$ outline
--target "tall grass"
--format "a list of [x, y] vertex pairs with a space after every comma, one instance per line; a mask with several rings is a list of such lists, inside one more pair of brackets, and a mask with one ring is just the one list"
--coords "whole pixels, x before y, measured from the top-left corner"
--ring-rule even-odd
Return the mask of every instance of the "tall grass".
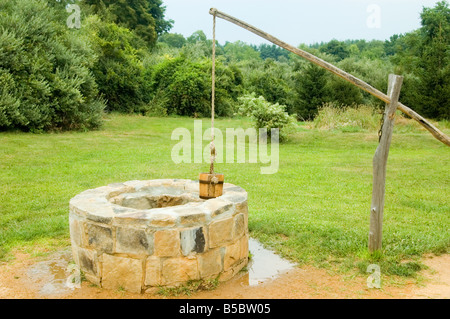
[[377, 130], [380, 126], [381, 115], [380, 111], [371, 106], [366, 105], [344, 106], [337, 106], [332, 103], [325, 103], [319, 110], [318, 114], [314, 120], [313, 124], [314, 128], [321, 130], [331, 130], [338, 129], [342, 131], [357, 131], [364, 130], [373, 131]]
[[[368, 105], [339, 106], [333, 103], [325, 103], [319, 110], [318, 114], [312, 124], [312, 128], [324, 131], [328, 131], [337, 130], [343, 132], [375, 132], [379, 130], [381, 126], [382, 116], [383, 111], [372, 106]], [[394, 129], [394, 133], [418, 133], [426, 130], [414, 120], [407, 118], [399, 111], [397, 111]], [[449, 128], [449, 121], [444, 120], [439, 122], [429, 121], [439, 128], [445, 130]]]

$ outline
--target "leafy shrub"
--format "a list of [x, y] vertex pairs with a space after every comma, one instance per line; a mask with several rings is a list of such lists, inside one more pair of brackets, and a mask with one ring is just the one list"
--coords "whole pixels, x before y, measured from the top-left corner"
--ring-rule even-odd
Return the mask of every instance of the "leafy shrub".
[[132, 32], [126, 28], [118, 26], [114, 23], [101, 21], [97, 16], [89, 16], [85, 21], [86, 29], [92, 42], [94, 43], [94, 50], [98, 58], [92, 69], [94, 75], [102, 96], [107, 100], [107, 111], [118, 111], [124, 113], [129, 113], [138, 112], [142, 106], [149, 101], [148, 88], [146, 84], [150, 80], [142, 62], [146, 51], [144, 42]]
[[42, 1], [32, 0], [5, 0], [0, 3], [0, 129], [10, 129], [15, 128], [33, 131], [55, 129], [91, 129], [100, 126], [104, 103], [98, 99], [98, 88], [90, 71], [95, 59], [89, 43], [80, 31], [67, 29], [65, 17]]
[[274, 104], [267, 102], [262, 96], [256, 97], [256, 93], [252, 93], [239, 97], [240, 106], [238, 111], [240, 115], [251, 117], [255, 122], [255, 129], [266, 128], [269, 135], [270, 135], [271, 129], [275, 128], [279, 129], [279, 135], [280, 141], [286, 140], [288, 135], [295, 129], [295, 115], [290, 116], [285, 110], [286, 106], [278, 104], [279, 103]]
[[[175, 58], [168, 57], [161, 63], [154, 67], [152, 82], [152, 91], [155, 92], [156, 101], [165, 103], [168, 114], [173, 114], [189, 116], [210, 116], [211, 112], [211, 61], [204, 59], [197, 61], [189, 60], [182, 54]], [[237, 97], [241, 78], [239, 70], [229, 67], [225, 67], [220, 63], [216, 63], [216, 86], [215, 113], [219, 116], [225, 116], [233, 114], [232, 108], [233, 102]]]
[[264, 61], [260, 59], [256, 60], [244, 61], [240, 63], [244, 74], [244, 88], [246, 92], [254, 92], [258, 96], [263, 96], [269, 103], [278, 103], [287, 106], [287, 111], [295, 114], [295, 94], [293, 88], [296, 87], [292, 80], [293, 76], [292, 68], [287, 63], [283, 63], [269, 58]]

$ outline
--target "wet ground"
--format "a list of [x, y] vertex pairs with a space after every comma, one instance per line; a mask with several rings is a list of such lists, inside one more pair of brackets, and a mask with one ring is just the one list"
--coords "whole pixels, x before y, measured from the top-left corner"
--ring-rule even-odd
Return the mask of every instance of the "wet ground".
[[[444, 255], [439, 257], [429, 256], [423, 261], [431, 268], [421, 274], [420, 286], [416, 280], [406, 280], [401, 283], [383, 283], [381, 289], [371, 289], [367, 287], [366, 279], [362, 276], [330, 274], [327, 270], [306, 266], [299, 267], [265, 248], [256, 240], [250, 238], [249, 247], [252, 257], [246, 272], [242, 272], [231, 280], [222, 283], [214, 290], [197, 292], [188, 297], [184, 295], [170, 298], [184, 298], [206, 299], [217, 298], [256, 299], [263, 298], [276, 299], [359, 298], [450, 298], [450, 255]], [[0, 298], [8, 298], [57, 299], [61, 298], [88, 299], [117, 299], [121, 298], [144, 299], [169, 298], [170, 297], [153, 294], [134, 294], [121, 291], [106, 290], [83, 281], [78, 289], [70, 280], [74, 272], [71, 268], [71, 251], [69, 246], [66, 250], [59, 251], [38, 260], [32, 258], [28, 255], [17, 252], [15, 260], [8, 263], [0, 264]]]
[[[63, 297], [70, 294], [76, 289], [81, 289], [73, 279], [75, 272], [71, 262], [72, 258], [70, 249], [66, 249], [52, 255], [50, 259], [38, 262], [30, 266], [26, 271], [26, 276], [30, 283], [30, 288], [33, 287], [39, 297]], [[273, 252], [264, 248], [263, 245], [256, 240], [251, 238], [249, 241], [249, 249], [252, 254], [251, 261], [248, 266], [246, 271], [239, 275], [235, 283], [241, 286], [255, 286], [274, 279], [290, 269], [293, 269], [296, 265], [282, 258]], [[2, 291], [0, 289], [0, 297]]]
[[245, 283], [246, 285], [253, 286], [272, 280], [291, 269], [293, 269], [296, 265], [287, 260], [283, 259], [272, 251], [264, 248], [264, 246], [255, 239], [249, 238], [249, 250], [252, 255], [251, 260], [248, 267], [248, 271], [244, 278], [248, 279], [248, 283]]

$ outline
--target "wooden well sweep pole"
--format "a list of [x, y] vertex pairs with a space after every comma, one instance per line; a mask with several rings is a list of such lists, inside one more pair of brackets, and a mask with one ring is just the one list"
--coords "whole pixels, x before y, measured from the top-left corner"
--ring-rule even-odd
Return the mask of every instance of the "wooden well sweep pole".
[[373, 159], [373, 184], [372, 199], [370, 213], [370, 219], [369, 242], [368, 246], [370, 253], [382, 249], [382, 227], [384, 206], [386, 171], [388, 155], [391, 142], [395, 119], [395, 113], [397, 109], [400, 92], [403, 81], [403, 77], [391, 74], [389, 77], [388, 94], [391, 102], [387, 103], [384, 115], [384, 119], [381, 138]]
[[[321, 59], [307, 52], [290, 45], [265, 32], [229, 15], [219, 11], [212, 7], [209, 12], [211, 14], [235, 24], [271, 42], [297, 55], [302, 57], [319, 66], [326, 69], [331, 72], [349, 82], [362, 89], [370, 94], [387, 103], [391, 103], [390, 97], [367, 83]], [[401, 103], [397, 103], [397, 108], [402, 112], [408, 115], [426, 129], [437, 139], [448, 146], [450, 146], [450, 138], [424, 118], [414, 111]]]
[[386, 168], [389, 151], [395, 119], [395, 111], [398, 109], [416, 121], [433, 135], [438, 140], [450, 147], [450, 138], [417, 113], [411, 109], [399, 102], [399, 97], [401, 88], [403, 81], [403, 77], [395, 75], [389, 75], [389, 86], [387, 95], [373, 87], [367, 83], [323, 60], [307, 52], [292, 46], [263, 31], [229, 15], [219, 11], [214, 8], [210, 8], [210, 14], [228, 21], [237, 25], [293, 53], [308, 60], [313, 63], [327, 70], [358, 87], [381, 100], [387, 104], [385, 112], [381, 138], [373, 159], [373, 189], [370, 216], [369, 245], [369, 251], [373, 252], [377, 250], [381, 250], [382, 244], [382, 226], [384, 206], [385, 190]]

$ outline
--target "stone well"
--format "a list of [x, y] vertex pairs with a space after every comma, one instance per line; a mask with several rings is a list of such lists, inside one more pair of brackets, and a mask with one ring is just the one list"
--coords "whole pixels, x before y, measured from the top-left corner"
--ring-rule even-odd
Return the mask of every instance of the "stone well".
[[160, 286], [176, 286], [191, 280], [219, 278], [220, 281], [228, 280], [248, 263], [248, 217], [247, 194], [244, 189], [228, 183], [224, 184], [223, 195], [217, 198], [206, 200], [200, 199], [198, 194], [199, 186], [198, 181], [171, 179], [167, 180], [133, 181], [105, 186], [83, 192], [71, 199], [69, 216], [71, 241], [74, 260], [89, 281], [105, 288], [114, 289], [124, 289], [131, 292], [149, 292]]

